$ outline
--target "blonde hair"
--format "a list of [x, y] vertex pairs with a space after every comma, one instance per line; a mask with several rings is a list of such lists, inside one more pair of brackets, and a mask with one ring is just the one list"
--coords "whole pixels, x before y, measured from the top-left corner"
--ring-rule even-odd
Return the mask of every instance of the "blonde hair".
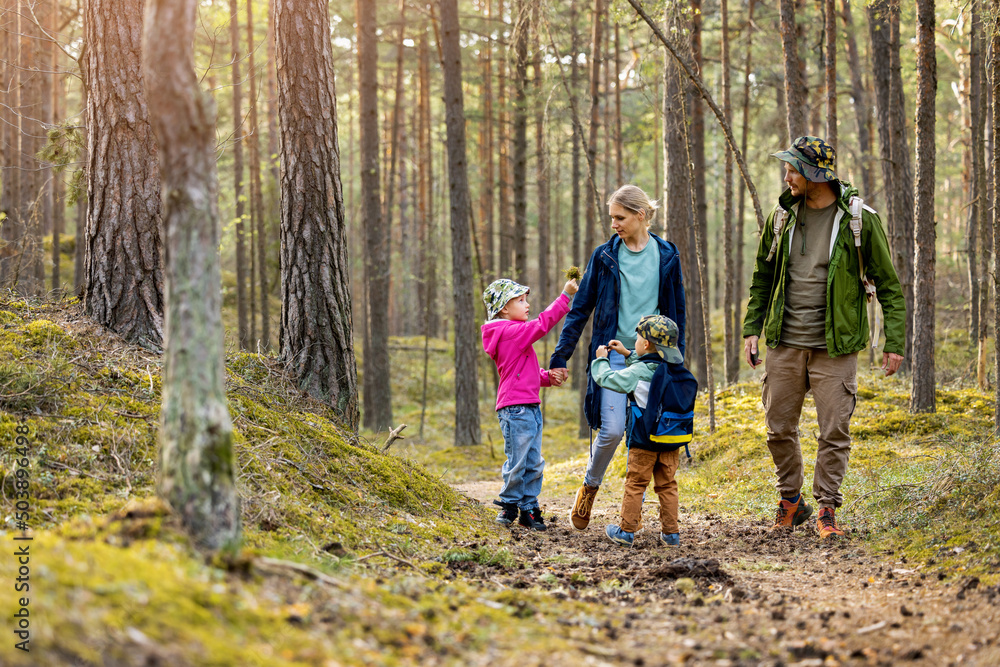
[[644, 223], [649, 227], [659, 206], [657, 200], [651, 200], [645, 192], [640, 188], [631, 184], [626, 184], [615, 191], [607, 201], [607, 205], [617, 204], [628, 210], [637, 213], [642, 212], [644, 215]]

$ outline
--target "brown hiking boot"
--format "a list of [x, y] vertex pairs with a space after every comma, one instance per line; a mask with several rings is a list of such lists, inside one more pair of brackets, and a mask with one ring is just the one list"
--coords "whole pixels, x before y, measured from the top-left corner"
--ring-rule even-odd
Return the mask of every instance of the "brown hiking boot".
[[812, 508], [808, 505], [801, 494], [797, 503], [793, 503], [781, 498], [777, 508], [775, 522], [771, 529], [786, 528], [790, 529], [801, 524], [807, 520], [812, 513]]
[[590, 522], [593, 503], [599, 487], [590, 487], [584, 484], [580, 488], [577, 493], [570, 517], [573, 527], [578, 530], [582, 530], [586, 529]]
[[837, 527], [835, 517], [835, 512], [833, 508], [821, 508], [819, 514], [817, 522], [817, 529], [821, 538], [824, 539], [831, 537], [836, 538], [843, 537], [845, 532]]

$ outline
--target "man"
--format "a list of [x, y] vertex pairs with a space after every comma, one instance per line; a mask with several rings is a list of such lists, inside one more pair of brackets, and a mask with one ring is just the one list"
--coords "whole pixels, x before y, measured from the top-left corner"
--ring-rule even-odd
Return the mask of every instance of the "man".
[[[835, 176], [835, 150], [817, 137], [799, 137], [789, 149], [772, 155], [784, 163], [786, 188], [762, 231], [751, 283], [748, 308], [743, 327], [745, 359], [752, 367], [765, 363], [762, 397], [767, 425], [767, 444], [775, 465], [780, 496], [774, 528], [791, 528], [806, 521], [813, 512], [802, 496], [803, 470], [798, 424], [805, 395], [811, 388], [815, 399], [819, 432], [812, 494], [819, 507], [817, 529], [822, 539], [844, 535], [836, 523], [835, 510], [843, 504], [840, 489], [847, 467], [850, 448], [849, 422], [857, 401], [857, 353], [869, 344], [866, 297], [876, 290], [883, 309], [886, 339], [881, 367], [887, 376], [896, 373], [903, 359], [905, 332], [905, 303], [891, 258], [883, 224], [875, 211], [855, 201], [859, 231], [850, 206], [858, 191]], [[765, 361], [757, 361], [759, 337], [763, 331], [769, 349]]]

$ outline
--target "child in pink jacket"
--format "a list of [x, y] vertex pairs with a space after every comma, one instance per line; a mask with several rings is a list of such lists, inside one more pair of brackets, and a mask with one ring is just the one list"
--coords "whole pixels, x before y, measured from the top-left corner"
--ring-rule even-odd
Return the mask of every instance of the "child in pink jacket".
[[483, 348], [495, 363], [500, 377], [496, 408], [503, 436], [506, 459], [502, 469], [503, 486], [496, 504], [501, 507], [495, 522], [509, 526], [515, 519], [528, 528], [541, 531], [546, 530], [537, 499], [541, 490], [544, 464], [541, 454], [542, 419], [539, 392], [541, 386], [560, 386], [566, 378], [566, 369], [545, 370], [541, 368], [532, 345], [549, 331], [569, 312], [571, 299], [579, 287], [574, 279], [566, 283], [562, 294], [534, 320], [529, 320], [530, 306], [526, 297], [530, 289], [507, 278], [492, 282], [483, 295], [489, 320], [482, 326]]

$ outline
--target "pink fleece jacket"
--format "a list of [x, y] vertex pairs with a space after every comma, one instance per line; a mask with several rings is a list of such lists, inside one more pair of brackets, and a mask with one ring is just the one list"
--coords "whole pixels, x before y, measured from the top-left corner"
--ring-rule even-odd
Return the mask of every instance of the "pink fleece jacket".
[[563, 293], [535, 319], [523, 322], [503, 319], [491, 320], [482, 325], [482, 340], [484, 349], [496, 364], [500, 377], [497, 395], [496, 411], [510, 405], [540, 404], [540, 386], [550, 386], [548, 371], [541, 368], [532, 344], [541, 338], [559, 322], [570, 310], [570, 297]]

